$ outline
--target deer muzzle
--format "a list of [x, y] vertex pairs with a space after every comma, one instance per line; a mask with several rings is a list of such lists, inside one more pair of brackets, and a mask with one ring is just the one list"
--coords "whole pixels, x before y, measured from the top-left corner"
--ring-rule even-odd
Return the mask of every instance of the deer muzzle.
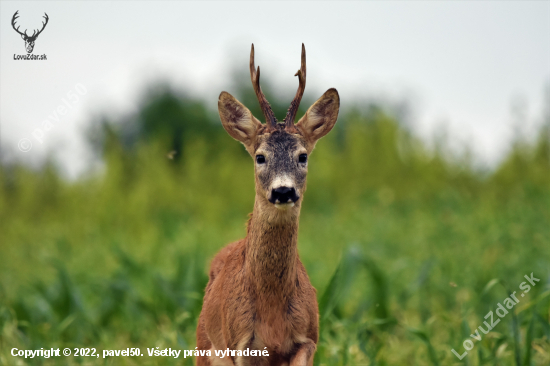
[[284, 208], [288, 206], [292, 207], [299, 198], [294, 188], [285, 186], [272, 189], [271, 194], [269, 201], [274, 204], [279, 208]]

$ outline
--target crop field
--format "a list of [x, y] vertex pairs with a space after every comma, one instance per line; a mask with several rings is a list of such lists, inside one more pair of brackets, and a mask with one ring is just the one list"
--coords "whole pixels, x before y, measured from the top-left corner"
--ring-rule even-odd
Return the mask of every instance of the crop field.
[[[342, 111], [335, 129], [318, 143], [310, 159], [307, 190], [300, 219], [299, 254], [318, 293], [321, 327], [315, 365], [336, 365], [550, 365], [550, 123], [549, 116], [535, 141], [518, 139], [501, 162], [489, 171], [477, 168], [468, 154], [450, 156], [442, 140], [432, 149], [412, 135], [392, 109], [373, 105]], [[213, 107], [159, 86], [144, 97], [138, 112], [119, 122], [98, 117], [88, 138], [102, 168], [75, 181], [65, 180], [53, 161], [37, 171], [17, 163], [0, 165], [0, 365], [194, 365], [194, 357], [147, 357], [147, 348], [194, 350], [195, 332], [210, 260], [225, 244], [245, 236], [245, 224], [254, 200], [253, 162], [242, 146], [225, 133]], [[144, 357], [60, 357], [27, 359], [10, 355], [12, 349], [95, 348], [98, 352], [139, 347]], [[252, 92], [242, 92], [240, 98], [257, 116], [261, 116]], [[285, 115], [283, 106], [273, 105], [278, 116]]]

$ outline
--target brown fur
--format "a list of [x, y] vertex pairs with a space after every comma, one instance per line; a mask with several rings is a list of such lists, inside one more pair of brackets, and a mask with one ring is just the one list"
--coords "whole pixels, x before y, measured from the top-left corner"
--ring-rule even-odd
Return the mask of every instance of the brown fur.
[[[212, 262], [209, 282], [207, 286], [197, 334], [197, 341], [199, 349], [230, 349], [252, 348], [262, 350], [267, 347], [270, 357], [251, 357], [240, 360], [233, 359], [234, 365], [283, 365], [291, 360], [301, 345], [307, 344], [308, 349], [318, 341], [318, 319], [316, 293], [298, 256], [297, 247], [298, 222], [297, 217], [282, 221], [275, 225], [267, 223], [260, 213], [252, 216], [247, 237], [224, 248], [216, 256]], [[217, 365], [209, 360], [198, 360], [197, 365]], [[258, 212], [259, 208], [256, 204], [254, 212]]]
[[[292, 126], [278, 124], [268, 129], [252, 116], [251, 112], [228, 93], [222, 92], [218, 103], [220, 116], [223, 125], [230, 135], [244, 144], [248, 152], [254, 157], [257, 152], [266, 157], [266, 162], [255, 166], [256, 179], [256, 194], [254, 208], [247, 225], [247, 237], [223, 248], [212, 261], [202, 309], [197, 330], [197, 345], [199, 350], [211, 350], [212, 357], [197, 357], [197, 366], [218, 366], [222, 365], [245, 366], [312, 366], [318, 338], [318, 308], [315, 291], [299, 258], [297, 244], [300, 211], [306, 184], [307, 163], [298, 163], [298, 155], [312, 152], [317, 140], [330, 131], [336, 121], [339, 105], [339, 97], [335, 89], [330, 89], [314, 104], [297, 124]], [[283, 210], [269, 201], [274, 182], [282, 176], [291, 181], [299, 199]], [[247, 348], [269, 352], [269, 356], [215, 357], [215, 350], [243, 350]]]

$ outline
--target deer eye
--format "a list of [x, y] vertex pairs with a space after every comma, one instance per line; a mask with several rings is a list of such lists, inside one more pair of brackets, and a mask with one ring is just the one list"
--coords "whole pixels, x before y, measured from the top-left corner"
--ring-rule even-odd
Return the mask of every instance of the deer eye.
[[265, 163], [265, 159], [264, 155], [257, 155], [256, 158], [256, 162], [259, 164], [263, 164]]
[[299, 157], [299, 162], [302, 163], [306, 163], [307, 161], [307, 154], [300, 154]]

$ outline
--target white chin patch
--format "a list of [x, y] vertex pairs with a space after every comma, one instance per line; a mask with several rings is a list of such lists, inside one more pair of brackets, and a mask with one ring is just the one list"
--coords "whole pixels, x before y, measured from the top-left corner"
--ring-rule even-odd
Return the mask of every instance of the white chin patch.
[[274, 204], [277, 209], [281, 210], [285, 210], [294, 206], [294, 202], [289, 202], [287, 203], [283, 203], [285, 204], [280, 203], [276, 203]]

